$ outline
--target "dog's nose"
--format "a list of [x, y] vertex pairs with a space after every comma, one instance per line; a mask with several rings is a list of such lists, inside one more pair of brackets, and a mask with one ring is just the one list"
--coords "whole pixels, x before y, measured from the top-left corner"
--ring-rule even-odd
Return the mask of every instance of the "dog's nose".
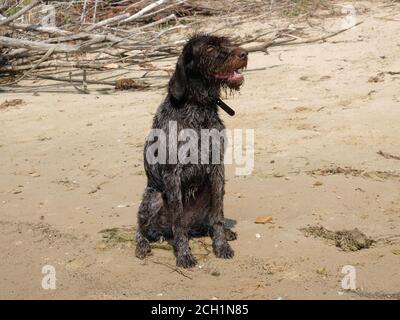
[[239, 58], [243, 60], [247, 58], [248, 54], [248, 52], [244, 49], [240, 49], [239, 53], [238, 54]]

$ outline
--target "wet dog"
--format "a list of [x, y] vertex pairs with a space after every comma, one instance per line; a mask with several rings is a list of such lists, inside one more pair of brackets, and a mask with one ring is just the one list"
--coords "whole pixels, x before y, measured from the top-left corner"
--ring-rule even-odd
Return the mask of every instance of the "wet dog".
[[[234, 252], [227, 241], [236, 239], [236, 234], [224, 225], [223, 201], [224, 195], [224, 143], [216, 145], [213, 141], [207, 141], [206, 152], [203, 147], [195, 158], [211, 160], [207, 162], [183, 163], [170, 158], [164, 163], [149, 160], [155, 138], [147, 138], [144, 150], [144, 165], [147, 178], [147, 184], [139, 210], [138, 216], [136, 256], [142, 259], [151, 253], [150, 241], [154, 241], [162, 237], [172, 239], [177, 266], [187, 268], [195, 266], [197, 262], [189, 246], [189, 237], [195, 235], [211, 235], [214, 254], [220, 258], [233, 258]], [[178, 59], [175, 71], [169, 82], [167, 96], [157, 110], [152, 126], [152, 130], [162, 130], [169, 137], [173, 130], [180, 132], [189, 129], [200, 135], [203, 129], [223, 131], [225, 127], [218, 113], [219, 109], [218, 105], [229, 109], [220, 99], [221, 90], [239, 90], [244, 80], [241, 70], [247, 66], [247, 51], [234, 45], [227, 38], [201, 34], [192, 37], [187, 43]], [[168, 137], [158, 143], [166, 146], [168, 156], [179, 149], [183, 142], [179, 140], [175, 146]], [[213, 151], [220, 151], [217, 161], [211, 161]]]

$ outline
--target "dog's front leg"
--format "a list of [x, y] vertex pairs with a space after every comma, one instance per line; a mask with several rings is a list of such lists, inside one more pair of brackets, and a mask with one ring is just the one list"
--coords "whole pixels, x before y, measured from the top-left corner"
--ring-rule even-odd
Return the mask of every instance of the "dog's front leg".
[[189, 230], [189, 218], [185, 213], [183, 208], [181, 186], [181, 182], [178, 173], [172, 173], [174, 174], [169, 174], [164, 177], [164, 181], [166, 189], [167, 206], [172, 219], [172, 228], [174, 240], [174, 251], [177, 259], [176, 263], [178, 267], [190, 268], [195, 266], [197, 262], [190, 249], [188, 236]]
[[223, 165], [216, 165], [212, 167], [211, 176], [211, 215], [210, 219], [211, 223], [211, 233], [213, 245], [213, 249], [216, 256], [220, 258], [231, 258], [234, 256], [234, 252], [227, 241], [226, 234], [226, 230], [224, 226], [223, 200], [224, 194], [224, 169]]

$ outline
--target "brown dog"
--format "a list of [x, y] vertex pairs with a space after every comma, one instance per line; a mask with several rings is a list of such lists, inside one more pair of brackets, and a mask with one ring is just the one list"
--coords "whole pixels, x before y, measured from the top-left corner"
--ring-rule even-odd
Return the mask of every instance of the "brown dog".
[[[212, 237], [214, 254], [221, 258], [232, 258], [234, 253], [227, 241], [236, 239], [236, 234], [224, 226], [223, 200], [224, 194], [224, 144], [217, 144], [207, 140], [208, 149], [199, 151], [197, 159], [207, 159], [209, 163], [182, 163], [169, 159], [164, 163], [149, 161], [149, 156], [154, 140], [154, 136], [147, 138], [145, 146], [145, 155], [144, 166], [148, 180], [138, 214], [136, 257], [143, 258], [151, 252], [149, 241], [155, 240], [161, 237], [172, 238], [178, 267], [192, 267], [196, 265], [196, 260], [189, 247], [189, 235], [208, 234]], [[172, 134], [171, 123], [175, 124], [177, 132], [189, 129], [201, 136], [201, 129], [214, 129], [221, 133], [225, 128], [218, 113], [218, 105], [224, 105], [220, 99], [221, 89], [239, 90], [244, 80], [241, 70], [247, 66], [247, 52], [242, 48], [232, 45], [228, 38], [205, 35], [195, 35], [185, 45], [177, 63], [175, 71], [169, 82], [168, 95], [159, 107], [153, 121], [152, 129], [161, 130], [168, 135]], [[174, 148], [180, 149], [184, 142], [178, 142], [176, 146], [172, 145], [169, 138], [160, 144], [166, 146], [169, 156]], [[219, 155], [219, 162], [211, 161], [212, 155], [216, 150]]]

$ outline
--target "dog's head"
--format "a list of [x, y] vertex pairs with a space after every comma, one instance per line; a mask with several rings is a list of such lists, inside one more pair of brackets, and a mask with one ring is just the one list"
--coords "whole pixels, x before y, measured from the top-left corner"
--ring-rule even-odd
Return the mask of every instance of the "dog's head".
[[241, 73], [242, 69], [247, 66], [247, 51], [240, 47], [233, 45], [227, 37], [220, 37], [201, 34], [194, 36], [186, 43], [178, 60], [174, 74], [170, 80], [169, 85], [169, 92], [175, 99], [180, 100], [189, 92], [201, 89], [200, 87], [204, 85], [217, 88], [226, 87], [235, 90], [239, 90], [244, 81], [244, 77]]

